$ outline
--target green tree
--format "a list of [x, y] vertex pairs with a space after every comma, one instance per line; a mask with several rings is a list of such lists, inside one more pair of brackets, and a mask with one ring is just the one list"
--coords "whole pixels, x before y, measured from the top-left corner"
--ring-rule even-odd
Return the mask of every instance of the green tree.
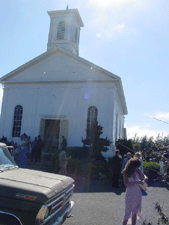
[[93, 160], [104, 160], [104, 157], [102, 156], [102, 152], [107, 152], [108, 150], [108, 146], [110, 146], [111, 142], [107, 137], [105, 138], [101, 138], [100, 136], [102, 135], [103, 131], [103, 127], [100, 125], [98, 125], [98, 121], [94, 122], [96, 123], [92, 123], [90, 131], [88, 138], [84, 139], [82, 139], [82, 142], [84, 146], [89, 146], [90, 148], [90, 158]]
[[124, 157], [124, 154], [127, 154], [127, 152], [131, 152], [132, 155], [134, 153], [132, 141], [131, 139], [128, 140], [125, 138], [121, 139], [118, 139], [116, 142], [116, 148], [120, 150], [120, 154]]

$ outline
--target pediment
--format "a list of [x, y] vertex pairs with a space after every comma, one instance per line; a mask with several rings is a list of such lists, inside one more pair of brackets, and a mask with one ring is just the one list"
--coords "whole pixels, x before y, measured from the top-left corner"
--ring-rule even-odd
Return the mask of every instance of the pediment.
[[72, 82], [89, 81], [102, 81], [117, 80], [121, 79], [117, 76], [93, 64], [88, 61], [81, 58], [64, 50], [58, 48], [51, 51], [46, 52], [27, 63], [6, 75], [1, 78], [0, 81], [1, 83], [18, 82], [53, 82], [68, 81]]

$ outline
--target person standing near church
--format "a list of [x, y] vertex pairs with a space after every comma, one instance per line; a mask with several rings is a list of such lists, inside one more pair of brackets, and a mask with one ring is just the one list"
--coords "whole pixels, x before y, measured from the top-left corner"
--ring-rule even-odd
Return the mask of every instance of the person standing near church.
[[122, 165], [122, 169], [123, 171], [127, 163], [131, 158], [131, 153], [129, 152], [128, 151], [127, 156], [123, 161]]
[[35, 160], [36, 162], [40, 162], [41, 158], [41, 153], [43, 146], [44, 145], [43, 140], [42, 140], [40, 135], [38, 135], [38, 141], [37, 139], [36, 149]]
[[27, 133], [22, 134], [20, 137], [21, 141], [25, 142], [28, 137], [26, 134]]
[[141, 157], [141, 154], [138, 152], [135, 153], [135, 158], [138, 158], [141, 162], [140, 168], [143, 174], [143, 161]]
[[118, 150], [116, 150], [112, 160], [112, 171], [113, 175], [112, 180], [112, 187], [117, 188], [119, 188], [119, 184], [118, 181], [121, 170], [121, 165], [119, 155], [120, 155], [120, 151]]
[[32, 148], [31, 155], [31, 160], [33, 163], [36, 159], [36, 155], [37, 145], [37, 138], [36, 136], [33, 142], [32, 140], [31, 147]]
[[62, 150], [66, 150], [67, 145], [67, 141], [65, 137], [66, 136], [62, 136], [62, 140], [63, 138], [61, 145]]
[[141, 157], [143, 161], [146, 161], [146, 150], [144, 148], [141, 154]]
[[136, 225], [137, 220], [140, 218], [141, 213], [142, 209], [141, 205], [142, 201], [142, 192], [140, 188], [139, 184], [144, 184], [142, 183], [147, 182], [147, 178], [141, 171], [139, 167], [140, 167], [141, 163], [139, 159], [135, 157], [135, 158], [129, 160], [126, 165], [124, 170], [123, 171], [123, 180], [126, 187], [125, 206], [125, 216], [124, 214], [122, 225], [133, 224], [131, 225]]
[[28, 147], [26, 146], [26, 142], [23, 142], [21, 146], [19, 147], [18, 152], [18, 156], [19, 164], [20, 168], [25, 168], [26, 166], [27, 157], [28, 151]]
[[29, 135], [28, 138], [26, 140], [26, 145], [28, 148], [28, 158], [31, 158], [31, 139]]
[[68, 158], [67, 158], [65, 150], [62, 148], [62, 150], [59, 155], [59, 174], [62, 175], [67, 175], [67, 170]]

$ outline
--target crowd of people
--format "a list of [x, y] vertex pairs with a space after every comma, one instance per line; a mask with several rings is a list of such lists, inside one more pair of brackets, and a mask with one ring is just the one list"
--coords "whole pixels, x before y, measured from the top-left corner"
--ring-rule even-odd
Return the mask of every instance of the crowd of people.
[[[158, 151], [154, 152], [151, 150], [146, 151], [145, 149], [140, 153], [141, 152], [136, 152], [134, 156], [134, 158], [138, 158], [141, 162], [140, 168], [143, 174], [143, 163], [144, 161], [149, 162], [154, 161], [152, 162], [156, 162], [160, 164], [160, 174], [163, 175], [165, 171], [164, 170], [164, 162], [169, 164], [169, 148], [165, 151]], [[116, 188], [120, 187], [119, 186], [118, 183], [118, 179], [120, 174], [124, 169], [127, 163], [131, 158], [131, 152], [128, 152], [121, 165], [120, 156], [120, 151], [118, 150], [116, 150], [114, 157], [113, 155], [112, 169], [113, 177], [112, 182], [112, 186]], [[169, 169], [168, 167], [168, 171], [169, 173]]]
[[31, 141], [31, 138], [25, 133], [20, 136], [21, 142], [21, 144], [14, 143], [13, 141], [9, 142], [6, 137], [3, 136], [0, 140], [0, 142], [5, 143], [7, 144], [11, 154], [16, 162], [20, 168], [25, 168], [26, 166], [27, 158], [30, 158], [32, 162], [37, 163], [35, 162], [40, 162], [41, 158], [41, 154], [42, 150], [44, 144], [42, 139], [41, 138], [39, 134], [38, 137], [35, 137], [34, 141]]
[[[117, 150], [116, 149], [115, 154], [113, 157], [112, 164], [112, 171], [113, 175], [112, 180], [112, 187], [117, 188], [119, 188], [119, 184], [118, 182], [120, 174], [125, 168], [125, 167], [127, 163], [131, 158], [131, 152], [129, 152], [128, 151], [127, 156], [123, 161], [122, 165], [121, 167], [120, 156], [119, 158], [120, 154], [120, 152], [121, 151]], [[141, 157], [141, 154], [138, 152], [136, 152], [134, 156], [134, 158], [138, 158], [139, 159], [141, 163], [140, 168], [143, 174], [143, 161]]]
[[[135, 225], [141, 214], [142, 191], [142, 186], [147, 183], [148, 179], [144, 173], [143, 168], [143, 161], [158, 161], [160, 157], [151, 158], [151, 152], [147, 152], [143, 149], [142, 153], [136, 152], [133, 158], [131, 156], [131, 152], [128, 152], [121, 165], [120, 155], [120, 151], [116, 150], [112, 160], [112, 171], [113, 175], [112, 180], [112, 188], [119, 188], [119, 178], [121, 171], [123, 175], [123, 183], [126, 188], [125, 207], [125, 213], [123, 218], [122, 225], [130, 224]], [[41, 158], [41, 152], [44, 144], [40, 136], [36, 137], [32, 142], [30, 138], [25, 133], [20, 136], [21, 142], [21, 146], [16, 143], [12, 142], [10, 144], [14, 149], [14, 158], [18, 165], [22, 168], [26, 168], [26, 163], [28, 156], [32, 162], [40, 162]], [[67, 175], [67, 166], [69, 158], [67, 158], [65, 150], [67, 146], [67, 142], [66, 138], [62, 135], [62, 141], [60, 147], [61, 147], [61, 151], [59, 155], [59, 174], [63, 175]], [[169, 150], [163, 153], [157, 152], [157, 155], [161, 155], [167, 159], [169, 159]], [[2, 137], [0, 141], [7, 144], [7, 138]]]
[[[40, 135], [39, 134], [37, 138], [36, 136], [32, 142], [31, 139], [26, 133], [25, 133], [20, 136], [21, 142], [21, 144], [14, 143], [13, 141], [9, 142], [6, 137], [3, 136], [0, 140], [0, 142], [2, 142], [8, 145], [8, 148], [15, 161], [20, 168], [26, 168], [26, 166], [27, 158], [28, 158], [32, 161], [30, 162], [36, 163], [41, 161], [41, 157], [42, 149], [44, 145], [43, 140], [42, 140]], [[69, 158], [67, 158], [65, 150], [66, 150], [67, 145], [67, 141], [65, 137], [66, 136], [62, 136], [62, 141], [60, 146], [61, 150], [60, 154], [59, 155], [59, 174], [66, 175], [67, 175], [67, 165]]]

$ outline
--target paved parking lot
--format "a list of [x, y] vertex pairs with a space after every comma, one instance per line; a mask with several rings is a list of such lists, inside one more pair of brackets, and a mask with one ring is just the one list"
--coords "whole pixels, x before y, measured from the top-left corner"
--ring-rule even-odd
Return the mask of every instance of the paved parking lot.
[[[72, 199], [75, 203], [74, 210], [73, 208], [72, 213], [73, 217], [67, 219], [67, 221], [63, 224], [68, 225], [121, 225], [124, 212], [125, 192], [125, 188], [113, 189], [110, 182], [94, 181], [90, 182], [84, 179], [76, 179], [76, 188]], [[160, 187], [155, 184], [148, 187], [147, 192], [148, 196], [143, 196], [142, 201], [142, 215], [140, 219], [137, 223], [137, 225], [141, 225], [145, 218], [148, 222], [153, 222], [153, 225], [157, 225], [157, 221], [158, 215], [154, 207], [154, 203], [158, 202], [164, 208], [164, 212], [169, 216], [169, 193], [168, 189], [164, 186]]]

